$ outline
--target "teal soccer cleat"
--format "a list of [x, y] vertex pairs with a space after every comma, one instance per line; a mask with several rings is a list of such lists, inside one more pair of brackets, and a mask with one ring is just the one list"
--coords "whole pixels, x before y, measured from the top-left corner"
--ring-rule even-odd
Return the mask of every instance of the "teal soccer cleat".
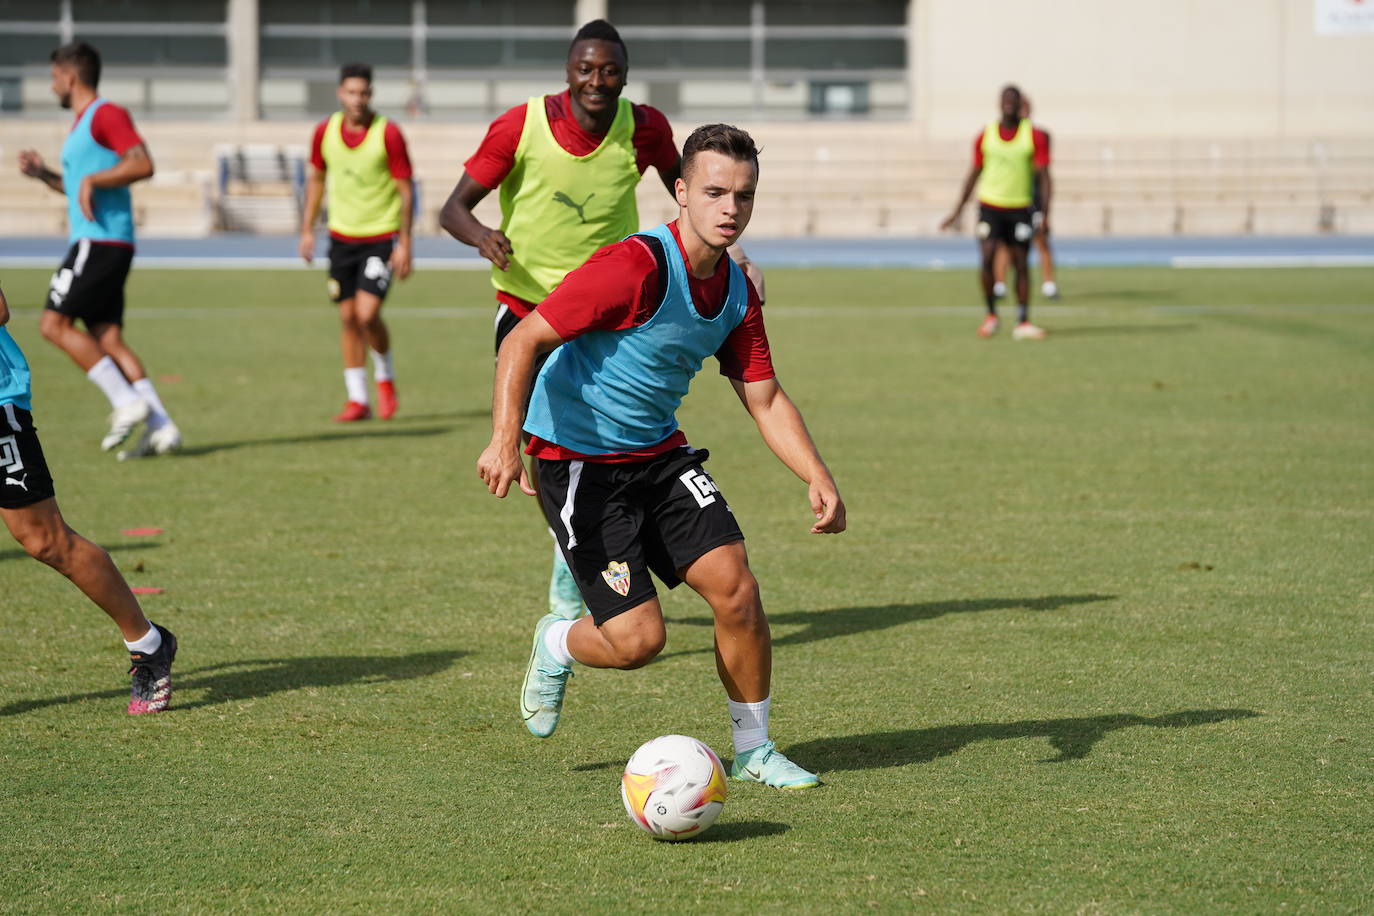
[[536, 626], [531, 654], [522, 688], [521, 703], [522, 717], [528, 730], [537, 737], [545, 738], [551, 735], [557, 727], [568, 679], [572, 673], [571, 668], [560, 664], [551, 657], [544, 645], [544, 635], [549, 626], [561, 619], [553, 614], [546, 614]]
[[580, 591], [570, 569], [559, 548], [555, 545], [551, 577], [548, 596], [549, 602], [549, 613], [563, 619], [576, 620], [586, 612]]
[[777, 750], [773, 741], [769, 740], [765, 744], [737, 756], [731, 766], [731, 778], [739, 781], [756, 782], [780, 789], [804, 789], [821, 785], [817, 774], [806, 771]]

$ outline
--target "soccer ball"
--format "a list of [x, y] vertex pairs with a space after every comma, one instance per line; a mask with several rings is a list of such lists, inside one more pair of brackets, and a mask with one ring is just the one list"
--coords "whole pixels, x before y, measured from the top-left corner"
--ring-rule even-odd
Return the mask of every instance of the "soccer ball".
[[693, 738], [680, 735], [667, 735], [650, 740], [640, 747], [630, 759], [622, 776], [621, 795], [628, 814], [635, 823], [656, 838], [674, 841], [690, 839], [703, 834], [718, 818], [726, 799], [725, 774], [720, 760], [707, 745]]

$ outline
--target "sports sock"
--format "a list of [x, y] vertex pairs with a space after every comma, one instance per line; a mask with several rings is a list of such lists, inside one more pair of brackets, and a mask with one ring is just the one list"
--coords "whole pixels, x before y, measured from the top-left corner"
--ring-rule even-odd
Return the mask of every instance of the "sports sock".
[[132, 387], [149, 405], [151, 411], [146, 424], [150, 430], [155, 430], [164, 426], [170, 422], [170, 418], [156, 391], [151, 379], [145, 377], [132, 383]]
[[996, 297], [990, 294], [986, 295], [986, 308], [989, 315], [996, 317]]
[[367, 405], [369, 400], [365, 367], [347, 368], [343, 369], [348, 401]]
[[569, 620], [559, 620], [549, 626], [543, 637], [545, 647], [555, 661], [564, 666], [571, 666], [575, 660], [571, 655], [568, 648], [568, 634], [575, 621]]
[[392, 380], [394, 376], [393, 372], [391, 352], [381, 353], [375, 350], [371, 350], [375, 381], [379, 382]]
[[123, 408], [139, 401], [139, 396], [111, 357], [106, 355], [87, 371], [87, 377], [101, 389], [115, 409]]
[[755, 703], [739, 702], [726, 699], [732, 724], [732, 738], [736, 755], [742, 754], [766, 743], [768, 739], [768, 725], [770, 698]]
[[137, 652], [146, 656], [157, 652], [162, 643], [162, 635], [158, 629], [150, 624], [148, 632], [138, 640], [132, 641], [124, 641], [127, 648], [131, 653]]
[[993, 293], [994, 297], [1000, 297], [1006, 295], [1006, 287], [1005, 283], [1000, 281], [993, 284]]
[[1025, 302], [1018, 303], [1018, 322], [1023, 323], [1028, 322], [1029, 305]]

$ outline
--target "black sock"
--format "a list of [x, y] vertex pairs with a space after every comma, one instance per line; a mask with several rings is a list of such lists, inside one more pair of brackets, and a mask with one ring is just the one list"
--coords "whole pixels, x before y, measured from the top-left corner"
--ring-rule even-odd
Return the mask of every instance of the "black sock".
[[1018, 304], [1018, 320], [1020, 323], [1024, 323], [1028, 322], [1028, 312], [1029, 308], [1028, 303], [1023, 302]]
[[986, 297], [986, 309], [988, 314], [995, 317], [996, 315], [996, 299], [993, 295], [989, 294]]

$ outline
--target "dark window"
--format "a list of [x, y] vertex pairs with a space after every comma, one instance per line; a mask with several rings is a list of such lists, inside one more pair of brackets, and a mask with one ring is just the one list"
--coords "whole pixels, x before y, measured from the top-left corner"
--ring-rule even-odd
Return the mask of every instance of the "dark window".
[[572, 20], [572, 3], [567, 0], [452, 0], [430, 0], [427, 6], [427, 22], [432, 25], [455, 26], [467, 25], [474, 26], [519, 25], [546, 26], [563, 26], [569, 28], [569, 38], [575, 29]]
[[60, 12], [60, 5], [52, 0], [0, 0], [0, 21], [8, 21], [57, 22]]
[[[226, 0], [197, 0], [193, 4], [176, 0], [73, 0], [73, 17], [79, 29], [82, 22], [137, 22], [224, 23], [226, 19]], [[49, 8], [56, 8], [58, 3], [48, 3]]]
[[629, 46], [630, 54], [631, 77], [635, 68], [643, 69], [656, 68], [691, 69], [698, 68], [746, 70], [750, 67], [750, 44], [748, 40], [635, 39]]
[[[768, 0], [765, 4], [765, 21], [769, 25], [905, 25], [906, 7], [904, 0]], [[748, 7], [747, 2], [739, 5]]]
[[263, 0], [260, 4], [260, 23], [265, 25], [274, 24], [350, 24], [407, 25], [412, 22], [412, 3], [408, 0]]
[[691, 3], [645, 2], [641, 0], [611, 0], [608, 4], [608, 20], [617, 26], [646, 25], [717, 26], [732, 26], [749, 25], [751, 21], [751, 3], [746, 0], [701, 0]]
[[900, 69], [906, 67], [906, 42], [902, 39], [773, 39], [765, 42], [765, 60], [767, 68], [826, 70], [846, 69], [857, 70], [882, 69]]
[[[227, 63], [227, 51], [225, 38], [213, 36], [128, 36], [102, 35], [90, 40], [99, 49], [104, 66], [139, 66], [156, 65], [224, 67]], [[77, 38], [82, 37], [78, 28]]]
[[49, 65], [51, 52], [60, 44], [60, 36], [55, 29], [51, 35], [0, 35], [0, 59], [4, 66], [11, 67], [39, 64]]
[[335, 68], [345, 63], [356, 62], [368, 63], [376, 67], [409, 67], [411, 63], [411, 43], [409, 39], [326, 38], [294, 38], [264, 37], [260, 45], [261, 61], [264, 67], [293, 68], [325, 66]]

